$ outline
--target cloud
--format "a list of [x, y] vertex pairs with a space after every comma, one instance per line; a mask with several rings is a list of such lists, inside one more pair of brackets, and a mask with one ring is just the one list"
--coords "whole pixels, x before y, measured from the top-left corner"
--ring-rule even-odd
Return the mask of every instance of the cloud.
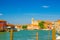
[[44, 5], [41, 7], [45, 8], [49, 8], [49, 6]]
[[0, 13], [0, 17], [1, 16], [4, 14]]

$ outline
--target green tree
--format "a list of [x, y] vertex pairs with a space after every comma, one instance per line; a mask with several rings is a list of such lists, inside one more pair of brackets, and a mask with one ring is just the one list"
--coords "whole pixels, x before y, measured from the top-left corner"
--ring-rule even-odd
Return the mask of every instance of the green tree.
[[27, 25], [23, 25], [22, 27], [25, 31], [27, 29]]
[[40, 21], [42, 22], [39, 22], [39, 25], [41, 29], [44, 29], [44, 21]]

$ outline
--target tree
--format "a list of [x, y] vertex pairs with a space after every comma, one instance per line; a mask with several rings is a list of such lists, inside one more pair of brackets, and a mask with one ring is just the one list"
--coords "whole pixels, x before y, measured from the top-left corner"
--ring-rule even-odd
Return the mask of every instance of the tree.
[[23, 29], [27, 29], [27, 25], [23, 25], [22, 27]]
[[39, 22], [39, 25], [41, 29], [44, 29], [44, 21], [40, 21], [42, 22]]

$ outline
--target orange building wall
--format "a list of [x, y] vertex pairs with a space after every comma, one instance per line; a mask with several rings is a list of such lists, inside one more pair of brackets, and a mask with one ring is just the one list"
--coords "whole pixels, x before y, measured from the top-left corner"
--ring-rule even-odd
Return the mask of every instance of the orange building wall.
[[6, 21], [0, 21], [0, 30], [4, 30], [4, 29], [6, 26]]

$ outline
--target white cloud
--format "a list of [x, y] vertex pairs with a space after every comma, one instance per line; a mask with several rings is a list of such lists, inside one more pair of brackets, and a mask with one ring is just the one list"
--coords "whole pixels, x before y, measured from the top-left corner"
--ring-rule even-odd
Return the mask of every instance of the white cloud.
[[0, 13], [0, 17], [1, 16], [4, 14]]
[[49, 6], [44, 5], [41, 7], [45, 8], [49, 8]]

